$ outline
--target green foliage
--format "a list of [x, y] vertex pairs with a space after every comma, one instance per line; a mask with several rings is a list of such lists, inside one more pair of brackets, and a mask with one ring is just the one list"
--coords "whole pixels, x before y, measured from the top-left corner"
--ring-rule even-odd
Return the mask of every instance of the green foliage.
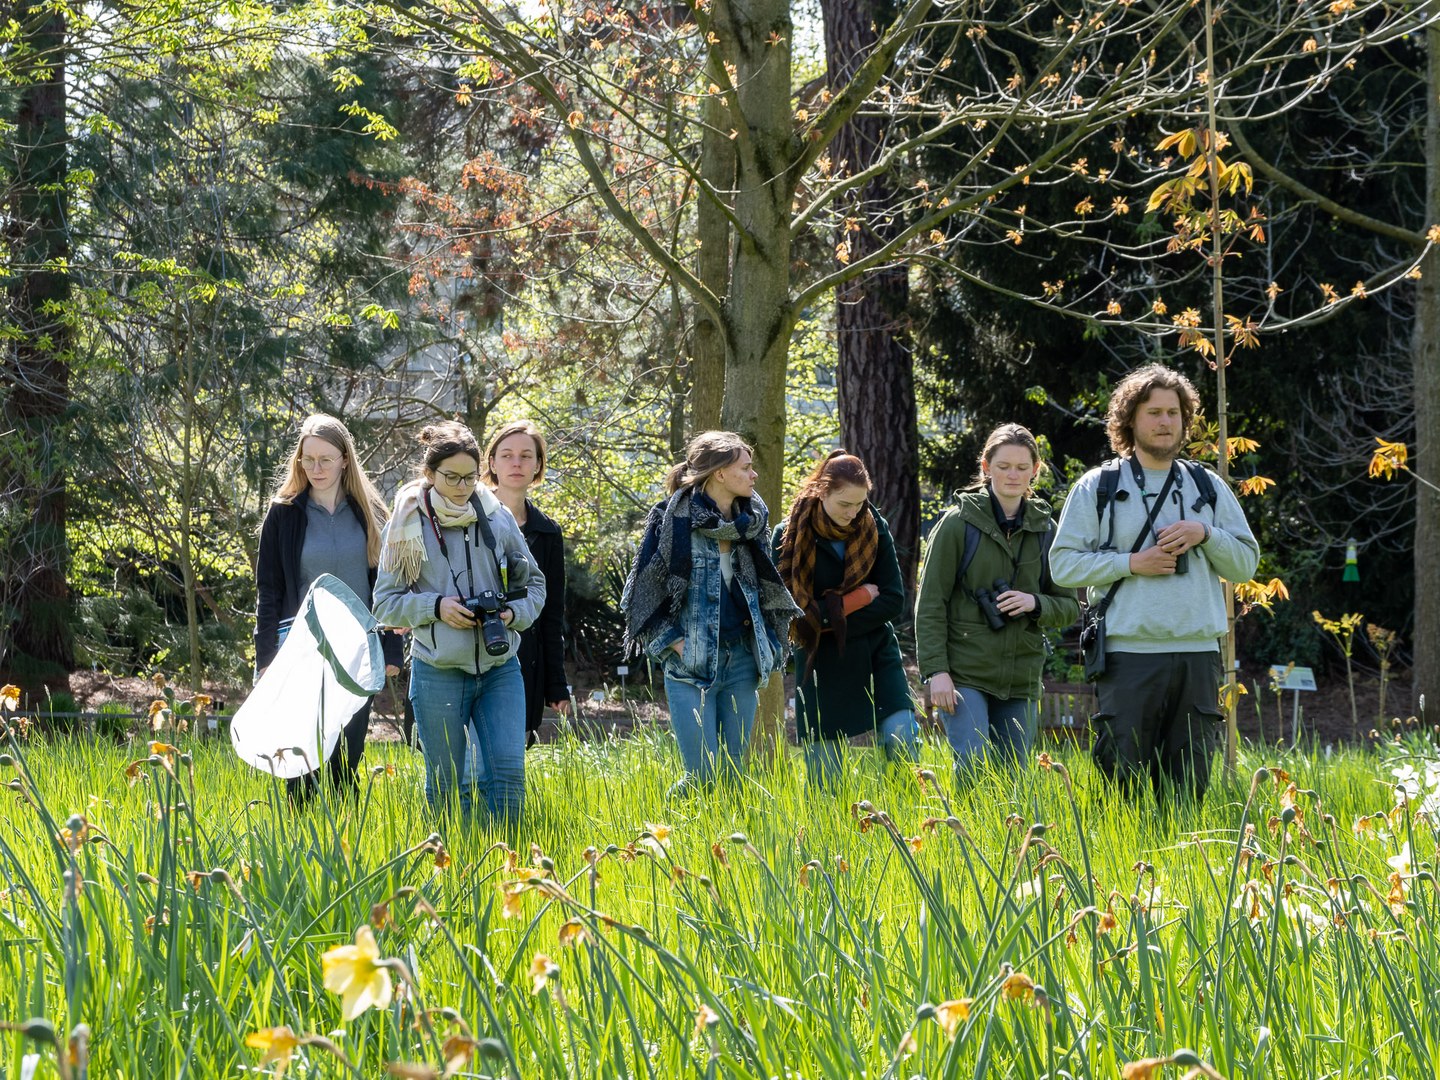
[[[1289, 664], [1318, 668], [1323, 662], [1323, 636], [1310, 615], [1311, 606], [1303, 601], [1276, 604], [1272, 615], [1258, 610], [1241, 620], [1239, 632], [1242, 654], [1258, 665]], [[1321, 594], [1325, 570], [1317, 552], [1298, 550], [1281, 556], [1265, 555], [1256, 577], [1261, 580], [1279, 576], [1285, 581], [1293, 597], [1313, 597]]]
[[[0, 850], [0, 925], [34, 946], [0, 950], [0, 1020], [43, 1040], [88, 1024], [89, 1075], [226, 1075], [262, 1064], [251, 1037], [285, 1025], [299, 1041], [291, 1067], [302, 1074], [380, 1076], [394, 1060], [441, 1065], [454, 1052], [481, 1073], [532, 1076], [738, 1076], [973, 1075], [1115, 1077], [1128, 1062], [1159, 1057], [1211, 1063], [1220, 1075], [1275, 1075], [1429, 1075], [1440, 1017], [1429, 1005], [1440, 954], [1435, 927], [1434, 826], [1415, 810], [1437, 782], [1434, 743], [1413, 737], [1383, 762], [1367, 753], [1241, 760], [1245, 786], [1213, 791], [1203, 807], [1167, 816], [1117, 800], [1080, 754], [1058, 752], [1052, 767], [983, 774], [966, 794], [951, 795], [949, 749], [941, 739], [922, 748], [934, 780], [884, 766], [871, 750], [852, 753], [834, 797], [806, 789], [794, 768], [774, 769], [680, 805], [664, 799], [678, 766], [667, 738], [551, 745], [531, 751], [527, 814], [517, 834], [432, 818], [420, 795], [419, 759], [399, 744], [371, 745], [360, 799], [330, 797], [297, 816], [279, 785], [238, 763], [223, 744], [181, 735], [179, 750], [68, 742], [7, 745], [7, 768], [19, 791]], [[390, 1005], [342, 1019], [338, 994], [325, 989], [325, 955], [372, 925], [379, 958], [400, 962], [355, 973], [389, 986]], [[18, 1075], [23, 1052], [54, 1053], [14, 1038], [0, 1066]], [[1394, 811], [1390, 783], [1414, 784], [1411, 804]]]

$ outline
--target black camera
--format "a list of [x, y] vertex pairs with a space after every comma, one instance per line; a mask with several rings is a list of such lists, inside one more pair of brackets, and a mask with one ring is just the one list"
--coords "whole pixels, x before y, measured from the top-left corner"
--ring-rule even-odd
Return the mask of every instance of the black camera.
[[975, 591], [975, 598], [990, 629], [997, 632], [1004, 629], [1009, 617], [998, 609], [997, 600], [1000, 595], [1011, 590], [1012, 586], [1003, 579], [996, 578], [991, 589], [980, 588]]
[[494, 656], [504, 655], [509, 649], [510, 645], [507, 628], [500, 616], [505, 607], [506, 598], [490, 589], [478, 595], [462, 599], [461, 603], [477, 622], [487, 654]]
[[507, 627], [500, 616], [510, 601], [521, 599], [527, 595], [526, 581], [529, 575], [529, 564], [515, 559], [515, 565], [502, 567], [502, 582], [520, 582], [502, 593], [487, 589], [476, 596], [461, 599], [461, 603], [478, 624], [485, 650], [490, 656], [502, 656], [509, 650], [510, 644]]

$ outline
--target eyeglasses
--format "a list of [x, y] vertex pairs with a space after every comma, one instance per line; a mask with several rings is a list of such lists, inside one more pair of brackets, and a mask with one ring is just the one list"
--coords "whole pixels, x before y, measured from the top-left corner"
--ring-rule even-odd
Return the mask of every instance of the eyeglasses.
[[300, 462], [302, 468], [309, 472], [318, 469], [328, 470], [334, 468], [343, 460], [336, 455], [319, 458], [301, 457]]
[[438, 470], [437, 475], [444, 479], [449, 485], [457, 487], [474, 485], [478, 479], [478, 472], [472, 472], [465, 474], [458, 474], [443, 470]]

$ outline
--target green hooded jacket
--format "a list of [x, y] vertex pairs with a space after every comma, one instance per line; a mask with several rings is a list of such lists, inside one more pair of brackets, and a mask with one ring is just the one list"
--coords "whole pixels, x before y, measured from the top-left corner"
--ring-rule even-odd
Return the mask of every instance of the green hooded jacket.
[[[918, 664], [922, 679], [943, 671], [950, 673], [957, 688], [970, 687], [1002, 700], [1039, 698], [1046, 651], [1042, 628], [1064, 629], [1077, 621], [1080, 606], [1073, 592], [1051, 585], [1042, 593], [1042, 547], [1045, 535], [1053, 526], [1052, 512], [1046, 503], [1027, 497], [1021, 527], [1007, 539], [994, 516], [988, 490], [963, 492], [957, 505], [945, 513], [928, 538], [916, 604], [915, 625]], [[991, 588], [998, 578], [1039, 598], [1039, 608], [996, 631], [990, 628], [973, 594], [977, 588]], [[955, 580], [963, 560], [967, 522], [979, 528], [980, 542], [962, 583]]]

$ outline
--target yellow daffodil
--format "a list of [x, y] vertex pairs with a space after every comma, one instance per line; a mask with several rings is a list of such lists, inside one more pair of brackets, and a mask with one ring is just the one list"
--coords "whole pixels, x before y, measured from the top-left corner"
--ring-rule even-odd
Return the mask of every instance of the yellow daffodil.
[[651, 849], [652, 854], [657, 856], [663, 852], [668, 854], [671, 831], [670, 826], [646, 822], [645, 833], [637, 839], [636, 843]]
[[532, 987], [532, 994], [539, 994], [552, 979], [558, 978], [560, 970], [553, 960], [543, 953], [537, 953], [532, 961], [529, 971]]
[[1021, 1000], [1028, 1001], [1033, 999], [1035, 994], [1035, 983], [1029, 976], [1017, 972], [1009, 975], [1003, 980], [1001, 987], [1002, 996], [1007, 1000]]
[[0, 710], [12, 712], [19, 710], [21, 695], [21, 689], [13, 684], [7, 684], [0, 688]]
[[369, 925], [363, 925], [356, 931], [354, 944], [337, 946], [322, 955], [323, 978], [326, 989], [342, 997], [342, 1016], [347, 1021], [353, 1020], [370, 1008], [385, 1009], [391, 1001], [392, 983], [388, 968], [382, 965], [373, 931]]
[[942, 1002], [935, 1007], [935, 1018], [940, 1025], [947, 1038], [953, 1041], [960, 1025], [969, 1018], [973, 1001], [970, 997]]
[[1124, 1080], [1149, 1080], [1160, 1075], [1165, 1065], [1169, 1063], [1169, 1059], [1163, 1058], [1150, 1058], [1129, 1062], [1122, 1067], [1121, 1075]]
[[263, 1051], [260, 1066], [276, 1061], [277, 1067], [274, 1074], [277, 1079], [283, 1077], [292, 1054], [300, 1044], [300, 1041], [288, 1025], [256, 1030], [246, 1037], [245, 1043], [248, 1047]]

